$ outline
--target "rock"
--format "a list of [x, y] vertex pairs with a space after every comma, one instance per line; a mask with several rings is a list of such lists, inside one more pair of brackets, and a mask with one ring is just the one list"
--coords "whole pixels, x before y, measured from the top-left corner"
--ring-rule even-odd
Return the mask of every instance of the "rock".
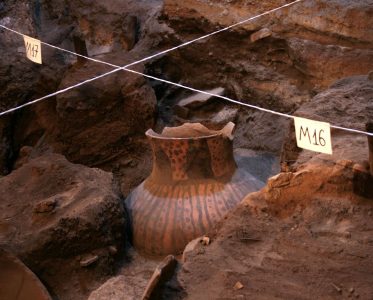
[[174, 273], [175, 269], [177, 265], [177, 261], [173, 255], [169, 255], [158, 265], [151, 278], [149, 282], [141, 299], [144, 300], [154, 299], [159, 292], [162, 287], [167, 281], [171, 279]]
[[226, 124], [230, 122], [234, 122], [237, 116], [239, 109], [237, 108], [224, 107], [224, 108], [214, 115], [212, 117], [210, 120], [210, 123], [216, 125], [222, 125]]
[[210, 244], [210, 238], [206, 236], [204, 236], [201, 241], [202, 245], [206, 246]]
[[[57, 274], [67, 272], [73, 273], [71, 269], [67, 270], [71, 261], [72, 268], [78, 268], [72, 258], [80, 254], [98, 252], [110, 246], [122, 249], [125, 239], [125, 217], [123, 205], [114, 183], [112, 174], [96, 169], [91, 169], [83, 166], [70, 163], [61, 155], [51, 153], [30, 160], [9, 175], [0, 179], [0, 246], [20, 257], [36, 274], [48, 264], [48, 273], [42, 273], [42, 279], [50, 284], [48, 274], [53, 272]], [[103, 259], [101, 264], [101, 260], [94, 265], [102, 270], [103, 274], [108, 271], [113, 261]], [[83, 260], [83, 265], [89, 265], [93, 259]], [[54, 286], [59, 283], [54, 282]]]
[[[6, 174], [11, 171], [19, 149], [24, 146], [42, 147], [48, 145], [55, 152], [64, 154], [71, 161], [92, 166], [105, 165], [106, 170], [112, 170], [111, 164], [120, 161], [118, 147], [123, 152], [128, 150], [127, 154], [140, 153], [125, 148], [137, 148], [145, 140], [139, 126], [143, 126], [147, 129], [154, 124], [155, 98], [152, 88], [144, 81], [138, 85], [141, 76], [135, 76], [133, 80], [126, 76], [124, 72], [120, 72], [115, 76], [108, 76], [108, 81], [99, 80], [94, 84], [83, 87], [80, 96], [73, 92], [70, 96], [79, 102], [81, 110], [87, 102], [107, 98], [107, 106], [99, 100], [97, 107], [86, 110], [86, 115], [80, 110], [81, 116], [76, 115], [70, 118], [75, 122], [60, 120], [65, 108], [73, 115], [77, 106], [65, 107], [60, 98], [56, 101], [51, 99], [23, 109], [21, 114], [15, 119], [12, 114], [7, 118], [4, 132], [1, 123], [6, 121], [3, 116], [0, 122], [0, 173]], [[39, 37], [44, 41], [60, 47], [81, 53], [81, 49], [74, 44], [74, 36], [78, 33], [80, 39], [88, 48], [90, 55], [100, 55], [100, 59], [122, 65], [150, 54], [159, 42], [157, 37], [158, 31], [165, 27], [158, 24], [155, 13], [160, 9], [158, 2], [144, 3], [126, 1], [92, 2], [88, 4], [84, 1], [65, 3], [55, 1], [28, 3], [16, 0], [4, 4], [4, 14], [13, 17], [0, 18], [4, 24], [23, 33]], [[24, 49], [23, 40], [13, 33], [2, 30], [0, 37], [0, 49], [5, 54], [1, 57], [0, 84], [3, 88], [0, 92], [0, 111], [54, 92], [65, 84], [74, 84], [111, 70], [109, 67], [85, 61], [86, 68], [76, 63], [77, 59], [72, 55], [43, 46], [43, 68], [39, 69], [28, 61], [24, 55], [7, 51], [11, 49]], [[76, 116], [87, 125], [82, 127], [82, 132], [75, 131], [77, 122]], [[121, 90], [124, 82], [136, 85], [132, 90]], [[138, 49], [133, 48], [140, 39], [144, 44]], [[132, 133], [127, 134], [126, 126], [132, 127]], [[95, 142], [89, 143], [92, 139], [88, 135], [98, 138]], [[148, 34], [154, 34], [149, 41]], [[140, 173], [145, 173], [146, 165]], [[97, 158], [93, 152], [100, 153]], [[30, 67], [25, 72], [25, 65]], [[137, 141], [130, 141], [134, 136]], [[143, 156], [148, 151], [141, 151]], [[130, 55], [126, 50], [132, 50]], [[105, 128], [105, 133], [99, 128]], [[69, 134], [70, 129], [75, 132]]]
[[290, 172], [286, 172], [284, 173], [280, 173], [268, 179], [268, 181], [267, 185], [269, 189], [279, 188], [284, 187], [289, 185], [292, 178], [293, 178], [294, 174]]
[[34, 209], [34, 213], [48, 213], [53, 211], [56, 207], [58, 203], [56, 199], [50, 199], [43, 201], [35, 205]]
[[88, 61], [87, 60], [87, 59], [81, 56], [86, 56], [86, 57], [90, 56], [88, 54], [87, 44], [82, 35], [80, 32], [76, 31], [73, 36], [73, 40], [75, 52], [81, 55], [76, 57], [77, 63], [82, 64]]
[[115, 255], [118, 253], [118, 250], [116, 246], [109, 246], [109, 250], [110, 254]]
[[[193, 108], [199, 107], [205, 104], [209, 101], [215, 97], [210, 95], [199, 93], [197, 93], [193, 95], [183, 99], [178, 102], [178, 105], [182, 107]], [[220, 87], [210, 90], [206, 91], [206, 92], [217, 95], [223, 95], [225, 91], [225, 89]]]
[[369, 169], [364, 166], [361, 164], [354, 164], [352, 168], [353, 172], [353, 187], [354, 191], [356, 194], [366, 198], [371, 199], [373, 196], [373, 186], [372, 184], [373, 180], [370, 174]]
[[[294, 60], [294, 66], [303, 70], [307, 73], [316, 72], [318, 76], [324, 74], [323, 81], [328, 79], [332, 82], [342, 77], [368, 73], [372, 68], [372, 51], [367, 51], [357, 44], [373, 43], [371, 31], [372, 26], [370, 6], [367, 2], [356, 2], [352, 4], [341, 1], [332, 2], [324, 0], [317, 2], [313, 2], [309, 4], [298, 3], [284, 10], [273, 18], [261, 18], [243, 25], [238, 28], [249, 32], [256, 31], [253, 35], [264, 36], [270, 32], [274, 33], [288, 44], [294, 36], [303, 44], [302, 49], [295, 49], [289, 52], [290, 56], [309, 56], [303, 61]], [[241, 2], [225, 4], [225, 8], [231, 13], [223, 18], [219, 18], [216, 7], [211, 8], [202, 2], [194, 0], [188, 2], [167, 0], [164, 5], [163, 14], [170, 17], [169, 23], [175, 29], [178, 34], [183, 33], [183, 29], [193, 15], [194, 27], [204, 28], [207, 22], [212, 25], [228, 26], [241, 20], [246, 16], [258, 14], [278, 6], [278, 2], [274, 1], [245, 3]], [[303, 62], [315, 66], [312, 70], [303, 67]], [[318, 44], [313, 50], [308, 48], [312, 46], [307, 42]], [[365, 66], [359, 65], [361, 60], [367, 62]], [[182, 22], [173, 21], [177, 15]], [[317, 19], [310, 17], [318, 15]], [[263, 52], [263, 47], [258, 50]], [[315, 54], [315, 48], [319, 49]], [[227, 57], [224, 61], [230, 61]], [[343, 44], [342, 40], [348, 42]], [[213, 46], [206, 51], [210, 51]]]
[[[0, 49], [3, 54], [0, 59], [0, 65], [4, 66], [0, 69], [0, 85], [2, 88], [0, 92], [0, 111], [16, 107], [18, 105], [48, 94], [54, 92], [68, 66], [69, 56], [59, 53], [57, 56], [57, 50], [43, 46], [43, 67], [40, 69], [31, 64], [24, 54], [25, 49], [23, 39], [11, 32], [3, 30], [0, 36]], [[0, 17], [3, 24], [15, 30], [31, 36], [36, 36], [49, 43], [69, 49], [71, 44], [67, 41], [68, 46], [60, 44], [68, 36], [64, 32], [71, 24], [65, 26], [61, 24], [57, 25], [55, 21], [48, 22], [41, 24], [37, 15], [37, 4], [28, 3], [16, 0], [18, 1], [3, 1], [4, 9]], [[13, 114], [2, 116], [0, 122], [0, 175], [9, 173], [12, 169], [15, 156], [21, 146], [29, 145], [33, 145], [34, 140], [42, 135], [42, 131], [35, 130], [33, 134], [27, 135], [28, 141], [24, 143], [24, 135], [30, 133], [31, 129], [40, 128], [40, 124], [36, 122], [29, 126], [22, 123], [29, 115], [30, 108], [21, 109], [22, 113], [22, 117], [15, 119]], [[55, 122], [53, 121], [48, 124], [52, 127]], [[3, 15], [13, 16], [2, 18]], [[2, 163], [4, 159], [7, 163]], [[26, 93], [19, 91], [27, 91]]]
[[336, 163], [346, 168], [351, 168], [353, 166], [353, 162], [352, 160], [344, 159], [340, 159], [342, 160], [338, 160]]
[[99, 257], [98, 255], [93, 255], [92, 254], [85, 256], [80, 262], [80, 266], [83, 267], [87, 267], [93, 264], [97, 261], [98, 261]]
[[33, 151], [33, 148], [29, 146], [25, 146], [20, 149], [18, 157], [14, 167], [16, 169], [20, 167], [21, 166], [26, 163], [31, 156]]
[[354, 172], [368, 173], [368, 169], [366, 167], [361, 164], [354, 164], [352, 168]]
[[121, 40], [122, 42], [122, 47], [128, 51], [132, 50], [136, 43], [138, 39], [138, 29], [139, 25], [138, 18], [135, 16], [126, 16], [123, 21], [122, 27], [123, 29], [123, 35]]
[[175, 105], [173, 108], [174, 113], [179, 117], [185, 119], [187, 119], [189, 114], [189, 109], [185, 107], [179, 105]]
[[89, 295], [88, 300], [104, 300], [108, 299], [113, 300], [134, 300], [141, 299], [142, 292], [144, 287], [146, 286], [146, 282], [139, 276], [133, 276], [135, 277], [120, 275], [107, 280], [104, 284], [94, 291]]
[[[125, 148], [125, 143], [130, 141], [135, 136], [143, 138], [145, 131], [153, 126], [155, 121], [156, 98], [153, 90], [141, 76], [123, 72], [119, 72], [58, 96], [57, 101], [58, 126], [59, 130], [58, 137], [60, 144], [61, 150], [71, 161], [85, 164], [89, 166], [96, 166], [117, 158]], [[98, 73], [104, 73], [108, 67], [91, 63], [87, 63], [82, 66], [78, 65], [67, 72], [59, 88], [70, 86], [84, 78], [94, 77]], [[123, 56], [119, 64], [124, 64], [132, 58]], [[119, 56], [106, 56], [104, 60], [111, 60], [115, 57], [119, 61]], [[135, 143], [131, 143], [131, 147], [136, 148]], [[57, 144], [53, 139], [50, 143]], [[141, 67], [137, 70], [142, 71]]]
[[100, 300], [104, 299], [119, 300], [136, 299], [131, 296], [131, 286], [126, 285], [126, 277], [122, 275], [115, 277], [110, 279], [106, 282], [100, 287], [96, 290], [92, 292], [88, 298], [88, 300]]
[[373, 71], [371, 71], [370, 73], [369, 71], [368, 78], [369, 80], [373, 81]]
[[12, 146], [13, 145], [12, 126], [13, 122], [12, 121], [8, 116], [4, 116], [0, 121], [0, 177], [9, 173], [11, 169], [11, 160], [13, 159], [14, 155], [14, 150]]
[[[356, 49], [352, 46], [350, 47], [346, 47], [337, 43], [332, 45], [326, 46], [321, 43], [317, 40], [307, 40], [296, 38], [291, 38], [287, 41], [294, 59], [295, 66], [305, 73], [314, 76], [310, 81], [313, 85], [323, 87], [321, 88], [326, 89], [336, 81], [342, 78], [354, 75], [366, 74], [373, 68], [373, 64], [372, 60], [373, 56], [373, 51], [366, 49]], [[362, 60], [367, 63], [365, 65], [361, 65]]]
[[91, 44], [88, 40], [87, 45], [88, 57], [93, 57], [102, 55], [107, 54], [113, 51], [114, 44], [101, 45], [97, 45], [92, 43]]
[[340, 294], [342, 293], [342, 289], [338, 286], [333, 283], [331, 284], [334, 289]]
[[272, 31], [271, 30], [267, 28], [264, 28], [260, 30], [252, 34], [251, 33], [250, 39], [253, 43], [261, 39], [263, 39], [272, 35]]
[[[197, 51], [197, 47], [185, 47], [181, 54], [171, 54], [153, 65], [159, 69], [158, 75], [177, 79], [177, 81], [187, 82], [189, 86], [205, 89], [215, 86], [226, 87], [226, 95], [243, 102], [282, 112], [292, 113], [302, 105], [310, 101], [314, 95], [326, 89], [335, 81], [348, 76], [366, 74], [373, 69], [373, 51], [371, 7], [367, 1], [350, 3], [346, 1], [329, 1], [323, 0], [310, 3], [298, 3], [275, 14], [273, 18], [263, 17], [234, 28], [230, 32], [228, 41], [224, 34], [218, 34], [201, 42], [205, 51]], [[278, 1], [252, 1], [248, 3], [241, 1], [224, 2], [221, 7], [217, 5], [209, 6], [206, 1], [196, 1], [165, 0], [162, 12], [165, 20], [174, 31], [173, 37], [188, 40], [192, 28], [192, 32], [205, 32], [207, 26], [213, 29], [231, 25], [247, 17], [278, 7]], [[262, 112], [241, 108], [238, 114], [237, 135], [241, 137], [236, 142], [238, 146], [263, 151], [280, 153], [282, 143], [287, 127], [286, 119]], [[264, 27], [273, 33], [271, 37], [255, 43], [248, 42], [246, 36], [260, 32]], [[230, 12], [223, 19], [220, 13], [225, 9]], [[193, 111], [194, 116], [199, 115]], [[198, 110], [203, 111], [203, 106]]]
[[[315, 120], [326, 121], [332, 124], [337, 124], [341, 126], [365, 131], [365, 126], [368, 121], [372, 119], [372, 112], [373, 82], [368, 80], [366, 76], [353, 76], [335, 82], [330, 88], [321, 93], [317, 94], [311, 101], [302, 105], [294, 114], [303, 117]], [[282, 161], [289, 161], [289, 164], [293, 164], [297, 159], [302, 150], [296, 147], [294, 130], [292, 126], [293, 122], [289, 122], [288, 132], [285, 136], [285, 140], [283, 146], [282, 157]], [[336, 150], [335, 144], [336, 135], [343, 132], [332, 130], [334, 153]], [[341, 147], [345, 148], [350, 146], [348, 141], [343, 141], [341, 136]], [[338, 159], [349, 159], [345, 156]], [[363, 157], [367, 157], [368, 151], [366, 152]]]
[[[234, 123], [238, 115], [239, 108], [235, 108], [223, 106], [220, 110], [218, 105], [212, 107], [205, 107], [201, 110], [197, 109], [191, 109], [182, 117], [182, 111], [178, 110], [177, 118], [183, 123], [187, 122], [190, 123], [200, 123], [209, 128], [218, 129], [222, 127], [230, 122]], [[176, 105], [174, 108], [179, 106]]]
[[[325, 0], [321, 1], [308, 3], [298, 3], [284, 10], [270, 18], [261, 18], [251, 22], [246, 23], [242, 27], [248, 31], [257, 30], [264, 27], [270, 28], [279, 33], [290, 29], [288, 28], [297, 28], [304, 36], [308, 31], [317, 32], [321, 32], [327, 35], [334, 35], [345, 38], [358, 40], [364, 42], [372, 42], [371, 27], [372, 21], [369, 1], [365, 1], [350, 3], [351, 2], [337, 1], [332, 2]], [[176, 19], [187, 20], [187, 16], [193, 16], [193, 21], [204, 19], [215, 25], [224, 26], [228, 26], [241, 20], [248, 16], [253, 16], [280, 6], [278, 1], [270, 1], [262, 2], [252, 1], [248, 2], [242, 1], [233, 1], [230, 3], [224, 3], [224, 9], [229, 10], [229, 14], [223, 18], [218, 14], [222, 9], [216, 6], [210, 7], [206, 1], [201, 2], [196, 0], [187, 2], [179, 0], [166, 0], [164, 3], [163, 13], [170, 16], [171, 21], [175, 20], [175, 25], [177, 24]], [[276, 23], [274, 27], [273, 22]]]
[[242, 283], [238, 281], [238, 283], [237, 281], [233, 288], [235, 290], [240, 290], [244, 288], [242, 287], [244, 287]]
[[197, 248], [201, 246], [201, 244], [203, 237], [199, 237], [189, 242], [186, 246], [183, 252], [182, 257], [182, 261], [183, 263], [186, 262], [190, 254], [194, 252]]
[[264, 198], [262, 197], [260, 192], [255, 192], [257, 193], [252, 193], [246, 196], [242, 202], [244, 205], [246, 207], [250, 209], [256, 213], [262, 213], [268, 210], [268, 206]]

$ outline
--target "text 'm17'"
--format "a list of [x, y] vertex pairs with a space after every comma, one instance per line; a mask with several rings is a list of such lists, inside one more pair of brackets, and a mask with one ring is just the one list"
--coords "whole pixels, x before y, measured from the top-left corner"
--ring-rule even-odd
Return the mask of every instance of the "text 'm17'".
[[27, 36], [24, 36], [24, 41], [26, 50], [26, 54], [27, 58], [36, 63], [41, 64], [42, 64], [41, 45], [41, 41]]

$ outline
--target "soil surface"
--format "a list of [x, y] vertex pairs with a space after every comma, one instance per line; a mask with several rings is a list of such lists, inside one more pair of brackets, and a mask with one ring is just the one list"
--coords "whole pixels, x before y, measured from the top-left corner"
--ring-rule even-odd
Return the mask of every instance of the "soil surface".
[[[325, 167], [325, 161], [317, 161], [304, 170], [294, 174], [294, 178], [288, 181], [289, 173], [281, 173], [276, 179], [270, 180], [266, 188], [260, 192], [252, 194], [211, 233], [213, 240], [211, 245], [198, 247], [184, 265], [177, 277], [187, 293], [186, 299], [349, 299], [373, 299], [373, 262], [372, 258], [373, 206], [372, 198], [362, 198], [352, 192], [352, 169], [329, 161], [330, 165]], [[337, 181], [344, 179], [343, 188]]]
[[[292, 160], [282, 165], [283, 172], [268, 179], [266, 187], [260, 191], [249, 195], [236, 210], [229, 215], [209, 236], [214, 240], [210, 246], [200, 246], [190, 255], [177, 277], [187, 294], [186, 299], [345, 299], [349, 298], [373, 299], [373, 262], [372, 258], [373, 204], [373, 177], [369, 174], [367, 137], [335, 130], [332, 135], [333, 147], [333, 155], [319, 154], [314, 152], [298, 149]], [[345, 126], [363, 129], [367, 119], [372, 117], [371, 101], [372, 82], [366, 75], [341, 80], [300, 108], [296, 113], [314, 119], [327, 118]], [[288, 156], [289, 147], [284, 146], [282, 158]], [[291, 144], [292, 137], [294, 133], [290, 129], [287, 144]], [[342, 105], [346, 105], [345, 110], [339, 110]], [[349, 102], [350, 97], [355, 101]]]
[[[143, 257], [132, 248], [125, 203], [126, 196], [151, 173], [151, 151], [144, 132], [150, 128], [160, 132], [166, 126], [174, 126], [189, 122], [199, 122], [215, 130], [230, 122], [235, 122], [234, 154], [238, 165], [266, 184], [263, 189], [246, 197], [241, 204], [213, 229], [203, 243], [190, 244], [184, 261], [181, 256], [173, 278], [161, 288], [161, 299], [373, 299], [373, 182], [368, 159], [367, 136], [332, 129], [333, 156], [298, 149], [291, 120], [241, 107], [213, 97], [203, 97], [173, 86], [124, 72], [120, 72], [0, 118], [0, 246], [15, 255], [35, 273], [55, 300], [140, 299], [161, 258]], [[371, 0], [306, 0], [286, 9], [136, 66], [136, 70], [199, 89], [213, 91], [249, 104], [361, 130], [373, 119], [373, 9]], [[156, 53], [291, 1], [193, 0], [112, 0], [106, 1], [10, 0], [0, 2], [0, 24], [60, 47], [119, 65]], [[22, 37], [0, 29], [0, 112], [110, 70], [108, 66], [89, 62], [43, 46], [43, 65], [36, 65], [26, 59]]]

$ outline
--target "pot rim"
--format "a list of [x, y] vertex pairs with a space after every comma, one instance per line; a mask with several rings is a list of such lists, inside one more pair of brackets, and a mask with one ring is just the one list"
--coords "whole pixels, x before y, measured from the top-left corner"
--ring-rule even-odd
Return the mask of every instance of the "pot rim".
[[[233, 138], [232, 131], [234, 130], [235, 124], [231, 122], [230, 122], [220, 130], [215, 131], [211, 130], [206, 127], [205, 128], [213, 133], [209, 134], [206, 134], [199, 136], [174, 137], [164, 135], [163, 132], [159, 134], [152, 129], [148, 129], [145, 133], [146, 136], [150, 138], [162, 140], [199, 140], [212, 138], [220, 136], [224, 136], [227, 137], [232, 140]], [[184, 124], [183, 125], [174, 127], [172, 128], [182, 127]], [[184, 123], [187, 124], [192, 124], [190, 123]], [[195, 124], [199, 124], [201, 123], [197, 123]]]
[[206, 139], [216, 137], [222, 135], [224, 134], [220, 132], [219, 132], [209, 135], [199, 136], [181, 137], [176, 137], [164, 136], [161, 134], [156, 133], [154, 130], [150, 129], [148, 129], [145, 134], [147, 136], [151, 138], [165, 140], [189, 140]]

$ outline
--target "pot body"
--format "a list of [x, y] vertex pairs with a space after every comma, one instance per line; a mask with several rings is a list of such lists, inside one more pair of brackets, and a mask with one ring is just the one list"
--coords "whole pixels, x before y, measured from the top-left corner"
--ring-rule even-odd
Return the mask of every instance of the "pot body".
[[[151, 175], [139, 186], [133, 191], [126, 201], [127, 209], [129, 213], [133, 236], [133, 242], [135, 247], [149, 255], [157, 255], [178, 254], [182, 252], [187, 243], [197, 237], [204, 235], [248, 194], [261, 188], [263, 184], [248, 173], [243, 170], [237, 169], [233, 156], [232, 138], [224, 130], [216, 132], [204, 131], [197, 133], [190, 133], [190, 137], [184, 132], [181, 139], [177, 132], [172, 132], [172, 137], [166, 134], [160, 135], [148, 130], [147, 134], [153, 150], [153, 169]], [[181, 129], [185, 129], [185, 124]]]
[[46, 289], [34, 273], [30, 270], [17, 258], [13, 255], [1, 249], [0, 250], [0, 299], [13, 300], [27, 300], [31, 299], [36, 300], [52, 300]]

